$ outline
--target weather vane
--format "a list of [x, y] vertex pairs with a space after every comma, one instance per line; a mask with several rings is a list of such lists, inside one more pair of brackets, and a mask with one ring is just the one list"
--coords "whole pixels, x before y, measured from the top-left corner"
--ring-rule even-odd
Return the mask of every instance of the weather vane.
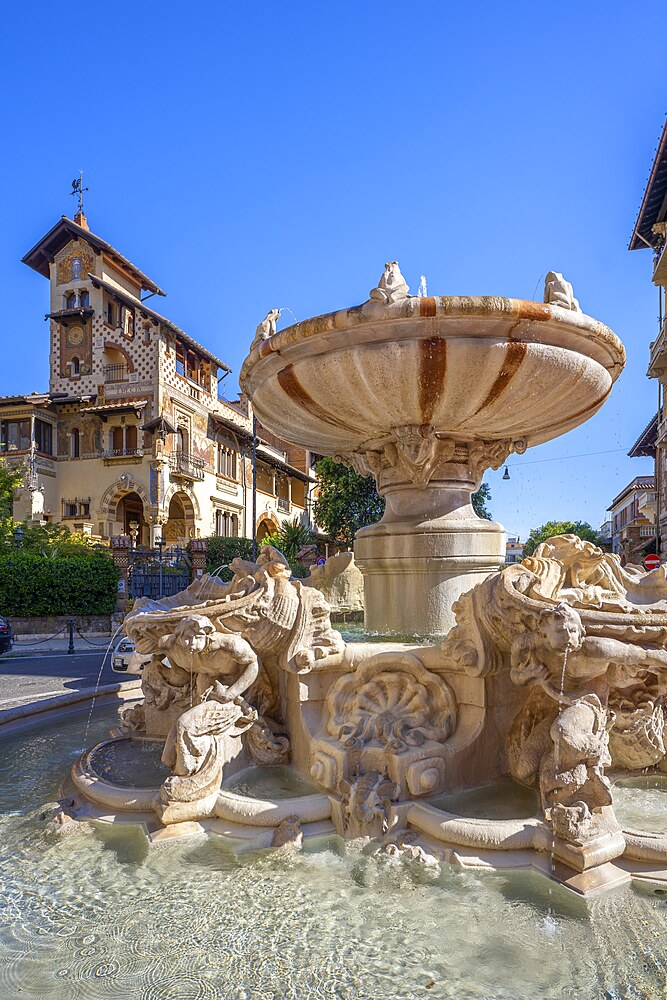
[[83, 193], [89, 190], [89, 188], [83, 186], [83, 171], [80, 170], [79, 178], [74, 179], [72, 182], [72, 189], [70, 195], [78, 197], [78, 214], [83, 216]]

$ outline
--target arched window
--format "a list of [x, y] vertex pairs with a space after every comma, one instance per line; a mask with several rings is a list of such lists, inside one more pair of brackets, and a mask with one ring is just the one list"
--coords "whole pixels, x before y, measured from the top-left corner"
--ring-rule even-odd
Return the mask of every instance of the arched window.
[[65, 308], [69, 310], [76, 308], [76, 292], [70, 292], [66, 294], [65, 301]]
[[90, 303], [89, 291], [85, 289], [81, 291], [79, 299], [79, 303], [82, 308], [88, 307]]
[[80, 458], [80, 432], [78, 428], [74, 428], [71, 432], [70, 447], [70, 453], [72, 458]]
[[73, 376], [80, 374], [80, 361], [78, 357], [73, 357], [70, 362], [70, 374]]

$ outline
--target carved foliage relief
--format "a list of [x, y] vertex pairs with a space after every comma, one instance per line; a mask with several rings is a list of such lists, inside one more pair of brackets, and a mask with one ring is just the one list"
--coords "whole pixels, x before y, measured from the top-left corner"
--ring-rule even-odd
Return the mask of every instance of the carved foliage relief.
[[335, 455], [335, 460], [352, 467], [357, 474], [367, 476], [373, 474], [380, 488], [390, 482], [408, 481], [417, 486], [425, 486], [440, 473], [448, 463], [467, 466], [471, 479], [479, 483], [486, 468], [497, 469], [512, 452], [523, 453], [527, 446], [525, 441], [508, 439], [491, 441], [476, 440], [471, 442], [459, 441], [439, 433], [431, 424], [415, 425], [392, 426], [390, 436], [381, 440], [371, 441], [354, 452]]

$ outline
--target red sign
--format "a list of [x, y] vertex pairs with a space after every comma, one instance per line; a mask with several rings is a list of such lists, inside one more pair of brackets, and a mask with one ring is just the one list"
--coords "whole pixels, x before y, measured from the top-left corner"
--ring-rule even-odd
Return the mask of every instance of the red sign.
[[645, 557], [644, 562], [644, 566], [647, 571], [650, 571], [656, 569], [661, 565], [661, 561], [660, 557], [656, 554], [650, 554]]

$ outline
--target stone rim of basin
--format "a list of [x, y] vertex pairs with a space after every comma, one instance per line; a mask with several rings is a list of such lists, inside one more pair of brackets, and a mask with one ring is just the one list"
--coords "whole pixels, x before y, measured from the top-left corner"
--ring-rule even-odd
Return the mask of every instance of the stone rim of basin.
[[[288, 437], [296, 443], [316, 445], [326, 452], [350, 450], [389, 427], [377, 428], [366, 422], [358, 426], [340, 413], [337, 426], [329, 423], [324, 434], [312, 428], [330, 420], [326, 402], [320, 396], [309, 398], [309, 386], [301, 384], [296, 371], [300, 365], [334, 352], [419, 340], [437, 351], [437, 342], [466, 341], [468, 350], [476, 339], [507, 347], [493, 363], [498, 372], [491, 388], [509, 405], [512, 393], [506, 389], [524, 360], [523, 353], [532, 346], [567, 350], [601, 366], [608, 373], [609, 383], [603, 388], [584, 384], [572, 396], [588, 395], [588, 406], [571, 405], [571, 411], [537, 432], [531, 423], [512, 434], [507, 429], [495, 428], [490, 403], [485, 403], [484, 430], [466, 426], [446, 426], [422, 395], [422, 412], [406, 413], [398, 423], [433, 423], [437, 430], [463, 440], [476, 436], [522, 439], [530, 433], [527, 446], [542, 443], [582, 423], [602, 405], [626, 361], [622, 342], [606, 325], [583, 313], [544, 303], [497, 296], [434, 296], [427, 298], [409, 297], [387, 305], [373, 301], [300, 321], [254, 344], [240, 371], [240, 385], [251, 396], [259, 417], [275, 423], [276, 415], [259, 397], [271, 377], [282, 381], [281, 389], [286, 402], [291, 395], [307, 413], [308, 430], [305, 434], [289, 420]], [[339, 446], [326, 448], [325, 434], [335, 435]], [[437, 360], [430, 356], [423, 361], [437, 371]]]

